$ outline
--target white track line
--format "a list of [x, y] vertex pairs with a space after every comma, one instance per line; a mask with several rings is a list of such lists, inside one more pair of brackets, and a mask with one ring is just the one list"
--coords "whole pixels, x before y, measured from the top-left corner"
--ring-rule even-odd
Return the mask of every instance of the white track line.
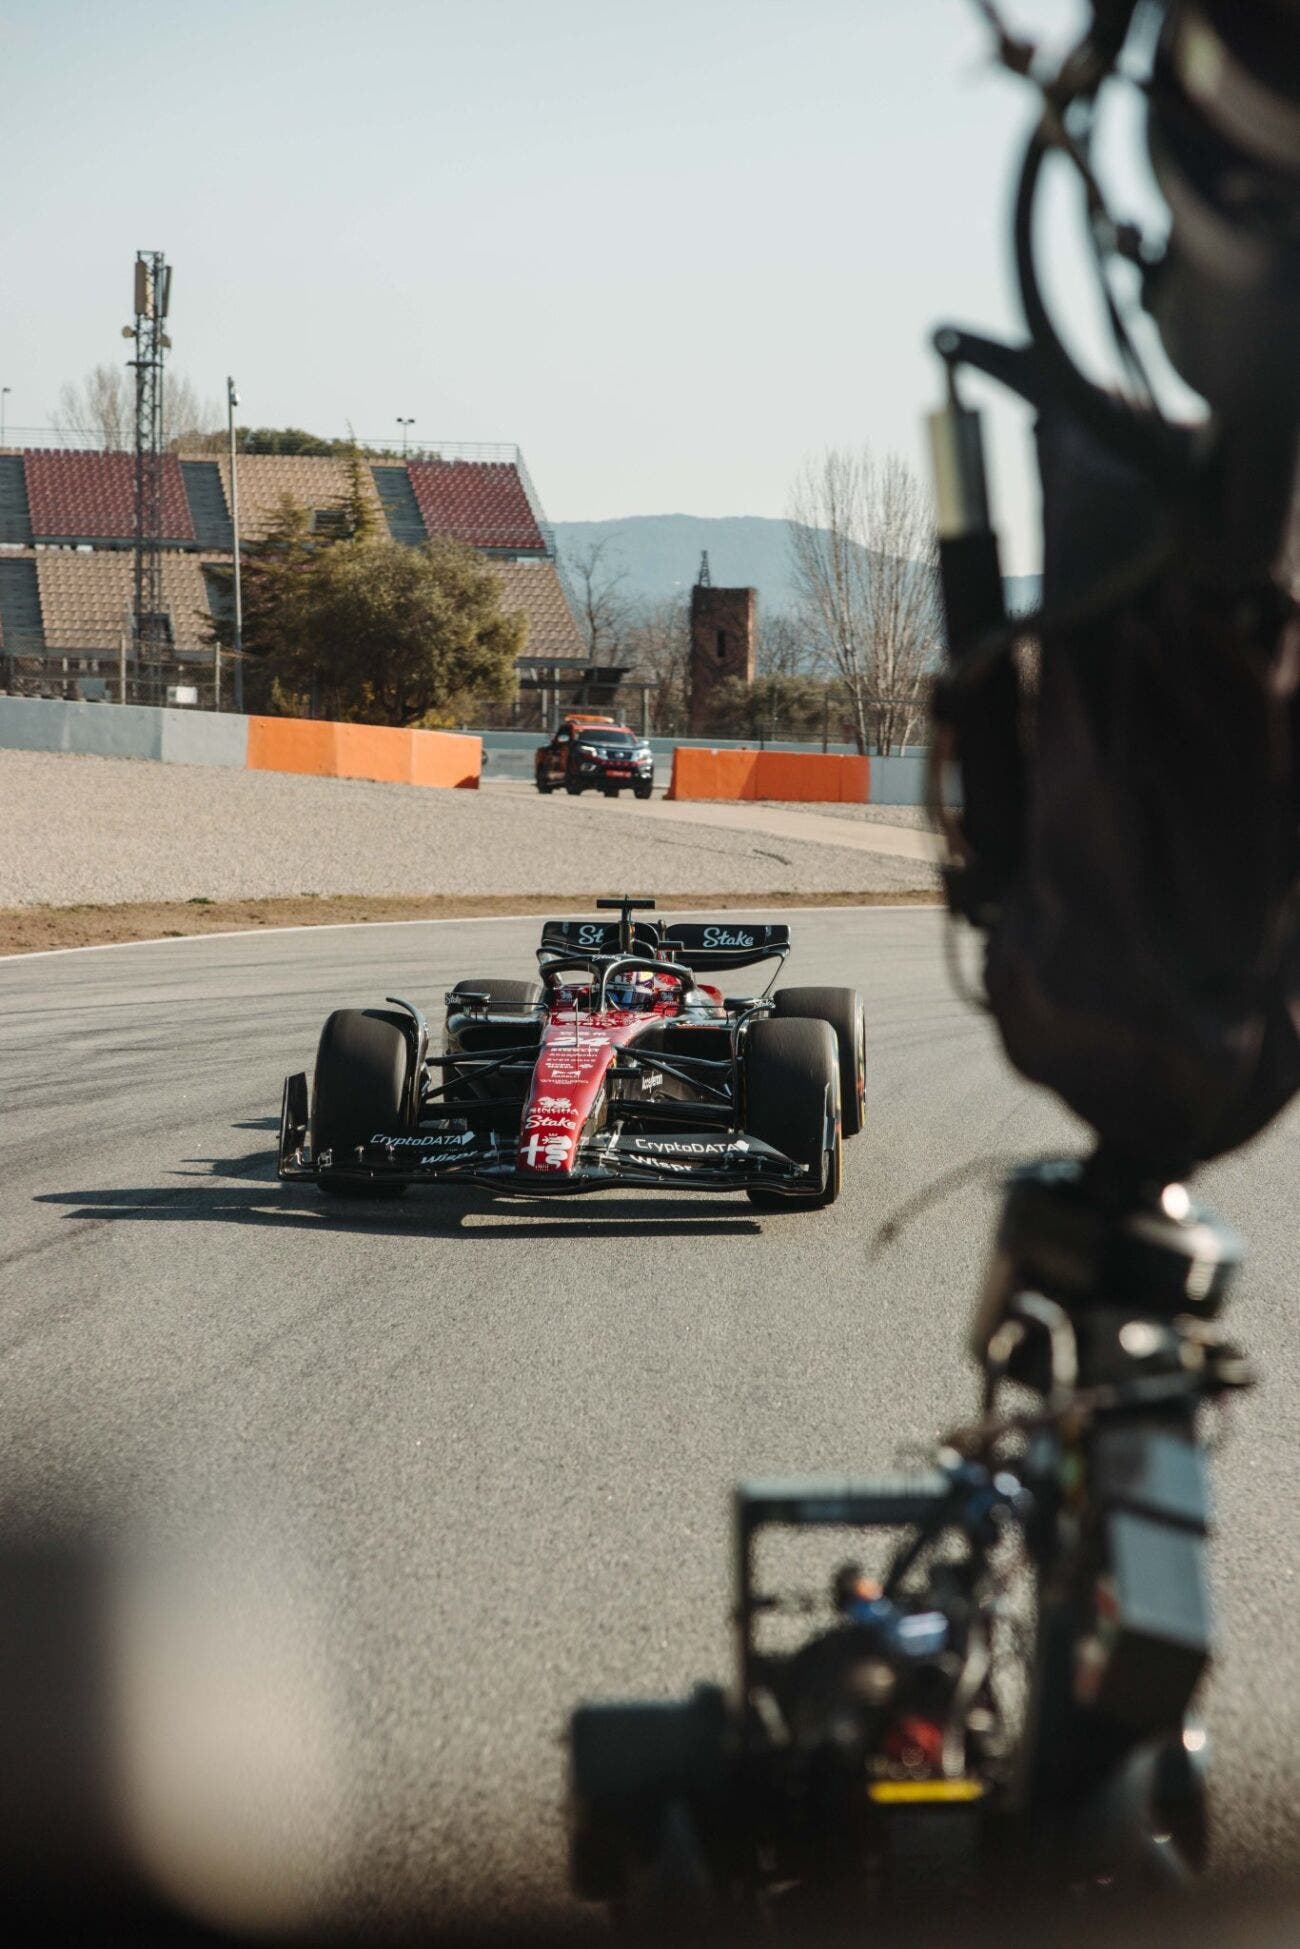
[[[27, 962], [69, 954], [161, 946], [174, 947], [198, 941], [263, 937], [302, 932], [315, 934], [364, 928], [372, 933], [380, 928], [517, 923], [545, 918], [541, 913], [522, 914], [415, 918], [398, 920], [295, 924], [150, 937], [135, 941], [95, 943], [57, 949], [22, 951], [0, 955], [0, 962]], [[767, 914], [870, 913], [912, 911], [932, 912], [943, 911], [943, 904], [937, 901], [852, 903], [803, 907], [770, 907], [757, 900], [752, 906], [685, 910], [689, 912], [763, 913]], [[555, 901], [556, 909], [563, 909], [564, 895]]]

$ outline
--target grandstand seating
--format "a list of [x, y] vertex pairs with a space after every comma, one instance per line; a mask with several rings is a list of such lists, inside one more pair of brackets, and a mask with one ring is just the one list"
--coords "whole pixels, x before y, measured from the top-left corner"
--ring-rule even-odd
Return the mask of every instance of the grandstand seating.
[[[17, 642], [51, 657], [115, 656], [125, 627], [129, 630], [133, 599], [134, 459], [130, 453], [30, 449], [0, 456], [0, 563], [4, 563], [0, 657], [17, 655]], [[581, 660], [583, 646], [519, 459], [366, 461], [360, 478], [379, 533], [415, 546], [427, 536], [451, 536], [492, 557], [508, 610], [523, 612], [529, 624], [524, 659]], [[211, 653], [203, 638], [206, 613], [229, 605], [221, 578], [204, 571], [229, 567], [231, 544], [229, 460], [208, 451], [163, 459], [163, 587], [174, 647], [183, 658]], [[352, 487], [345, 457], [245, 454], [238, 461], [241, 538], [247, 543], [263, 538], [285, 497], [311, 510], [319, 533]]]
[[524, 612], [529, 624], [525, 650], [529, 657], [569, 659], [583, 657], [584, 648], [560, 580], [553, 563], [544, 559], [535, 561], [495, 561], [492, 565], [503, 585], [503, 609]]
[[447, 461], [411, 461], [407, 469], [424, 524], [430, 535], [450, 535], [478, 549], [488, 551], [545, 553], [546, 546], [518, 467], [511, 462]]
[[[349, 495], [350, 483], [347, 461], [330, 456], [239, 455], [238, 462], [239, 509], [241, 535], [245, 541], [258, 540], [267, 533], [280, 506], [286, 497], [316, 513], [335, 508]], [[386, 533], [383, 509], [368, 466], [361, 469], [363, 491], [372, 509], [378, 533]], [[223, 456], [219, 462], [222, 486], [228, 507], [230, 503], [229, 460]]]
[[[47, 649], [58, 651], [112, 648], [130, 625], [133, 597], [133, 557], [129, 551], [43, 549], [34, 556]], [[173, 644], [178, 651], [201, 652], [207, 597], [200, 558], [192, 554], [169, 554], [163, 558], [163, 601], [171, 621]]]
[[[545, 555], [549, 552], [518, 463], [459, 459], [365, 465], [360, 474], [381, 535], [397, 520], [402, 540], [419, 540], [423, 534], [452, 536], [477, 549], [499, 555]], [[62, 544], [130, 544], [134, 531], [134, 461], [131, 453], [33, 449], [7, 458], [3, 490], [6, 541]], [[239, 456], [240, 528], [246, 542], [262, 538], [286, 496], [315, 512], [335, 508], [349, 495], [349, 467], [341, 456], [248, 455]], [[230, 479], [228, 458], [163, 457], [163, 545], [207, 549], [229, 546]]]
[[[134, 459], [130, 453], [62, 450], [28, 450], [23, 457], [32, 536], [38, 542], [131, 542], [134, 530]], [[165, 538], [172, 542], [194, 544], [194, 530], [177, 457], [170, 454], [163, 456], [162, 512]]]

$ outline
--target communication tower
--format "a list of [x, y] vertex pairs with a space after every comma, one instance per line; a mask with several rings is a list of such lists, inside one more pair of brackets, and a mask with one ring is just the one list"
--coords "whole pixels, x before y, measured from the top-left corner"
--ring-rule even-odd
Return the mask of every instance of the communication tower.
[[133, 629], [138, 666], [149, 666], [150, 701], [162, 701], [163, 666], [171, 650], [170, 625], [163, 599], [162, 572], [164, 453], [163, 422], [164, 360], [171, 343], [164, 327], [170, 304], [172, 270], [162, 252], [138, 251], [134, 268], [134, 325], [123, 330], [135, 343], [136, 404], [134, 462], [134, 574]]

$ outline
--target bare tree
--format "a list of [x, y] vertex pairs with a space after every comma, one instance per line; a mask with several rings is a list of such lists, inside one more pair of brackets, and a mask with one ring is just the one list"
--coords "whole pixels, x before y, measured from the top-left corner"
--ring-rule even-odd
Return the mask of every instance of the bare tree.
[[[50, 413], [51, 424], [71, 445], [88, 445], [106, 449], [126, 449], [133, 445], [135, 420], [135, 375], [128, 366], [99, 363], [79, 382], [65, 382], [60, 389], [58, 404]], [[164, 441], [169, 445], [200, 442], [220, 427], [220, 411], [209, 401], [202, 400], [189, 378], [180, 372], [165, 376], [163, 398]]]
[[106, 448], [121, 448], [131, 445], [134, 422], [134, 379], [125, 367], [102, 363], [97, 365], [79, 382], [65, 382], [60, 388], [58, 406], [50, 411], [51, 426], [75, 443], [88, 444]]
[[634, 675], [655, 684], [650, 703], [656, 732], [661, 735], [674, 735], [686, 728], [689, 687], [690, 644], [689, 610], [680, 597], [670, 597], [654, 603], [648, 603], [633, 612], [623, 643], [633, 662]]
[[756, 676], [761, 679], [766, 677], [789, 678], [807, 675], [815, 671], [824, 660], [819, 644], [813, 640], [806, 623], [798, 617], [786, 613], [760, 614], [756, 650]]
[[220, 442], [224, 423], [222, 411], [212, 400], [203, 398], [191, 380], [182, 372], [167, 374], [164, 388], [163, 405], [164, 438], [168, 447], [200, 446], [211, 443], [214, 437]]
[[936, 541], [929, 502], [912, 469], [896, 454], [878, 458], [865, 446], [860, 452], [834, 448], [807, 462], [792, 488], [789, 519], [794, 578], [803, 618], [842, 685], [849, 704], [858, 749], [888, 755], [908, 744], [921, 717], [924, 680], [939, 655], [940, 621]]
[[563, 557], [562, 568], [573, 598], [579, 631], [593, 663], [610, 664], [623, 649], [631, 617], [631, 605], [624, 588], [627, 574], [608, 557], [608, 539], [602, 539]]

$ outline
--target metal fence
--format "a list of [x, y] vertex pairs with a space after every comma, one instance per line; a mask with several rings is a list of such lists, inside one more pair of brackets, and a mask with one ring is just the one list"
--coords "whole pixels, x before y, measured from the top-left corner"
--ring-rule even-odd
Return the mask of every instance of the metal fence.
[[[7, 639], [0, 651], [0, 693], [18, 697], [158, 706], [166, 704], [212, 710], [216, 705], [217, 657], [213, 647], [172, 648], [160, 657], [152, 647], [137, 645], [125, 631], [115, 645], [87, 646], [82, 638], [28, 643]], [[220, 654], [220, 708], [233, 708], [234, 657], [225, 649]]]
[[[523, 469], [521, 450], [516, 444], [449, 440], [408, 441], [405, 448], [399, 438], [356, 436], [356, 445], [364, 458], [373, 456], [414, 461], [465, 460], [513, 464]], [[130, 428], [22, 426], [6, 423], [2, 451], [19, 452], [25, 450], [132, 451]], [[206, 433], [182, 435], [168, 442], [169, 448], [183, 456], [202, 457], [228, 452], [228, 434], [221, 428]], [[352, 436], [324, 436], [325, 440], [341, 439], [337, 455], [344, 456]], [[260, 455], [263, 449], [237, 446], [237, 452], [251, 451]]]

